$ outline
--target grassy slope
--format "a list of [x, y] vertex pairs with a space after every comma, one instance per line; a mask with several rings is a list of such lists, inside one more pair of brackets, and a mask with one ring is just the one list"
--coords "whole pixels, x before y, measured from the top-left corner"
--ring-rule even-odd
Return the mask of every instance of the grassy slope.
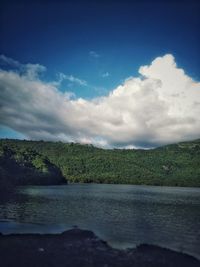
[[31, 149], [44, 156], [53, 164], [55, 164], [61, 171], [68, 181], [73, 182], [87, 182], [110, 183], [148, 184], [151, 185], [189, 186], [200, 186], [200, 140], [170, 145], [150, 150], [108, 150], [96, 148], [92, 146], [69, 143], [55, 142], [31, 141], [24, 141], [3, 139], [5, 140], [0, 140], [0, 147], [7, 147], [15, 151], [22, 149]]

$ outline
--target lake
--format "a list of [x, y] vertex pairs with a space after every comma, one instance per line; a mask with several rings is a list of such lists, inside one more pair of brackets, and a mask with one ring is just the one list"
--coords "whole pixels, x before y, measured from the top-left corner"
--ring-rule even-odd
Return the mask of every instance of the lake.
[[122, 248], [133, 247], [139, 244], [144, 243], [154, 244], [188, 253], [200, 258], [200, 188], [194, 188], [163, 187], [149, 186], [119, 185], [97, 184], [71, 184], [60, 186], [32, 186], [20, 187], [15, 197], [8, 200], [0, 200], [0, 231], [6, 234], [11, 233], [58, 233], [76, 226], [83, 229], [87, 229], [91, 230], [114, 247]]

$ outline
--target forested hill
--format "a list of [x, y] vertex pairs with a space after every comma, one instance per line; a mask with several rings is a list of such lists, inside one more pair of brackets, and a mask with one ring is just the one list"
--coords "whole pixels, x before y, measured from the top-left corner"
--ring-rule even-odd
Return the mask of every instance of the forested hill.
[[[111, 183], [136, 184], [157, 185], [180, 186], [200, 186], [200, 140], [175, 144], [149, 150], [133, 150], [117, 149], [109, 150], [97, 148], [90, 145], [84, 145], [72, 143], [33, 141], [26, 141], [4, 139], [0, 140], [1, 158], [5, 156], [6, 151], [12, 151], [13, 154], [20, 155], [21, 151], [27, 155], [27, 158], [30, 154], [41, 155], [33, 157], [41, 158], [59, 169], [67, 181], [71, 182], [80, 182]], [[17, 160], [15, 155], [10, 166], [10, 172], [12, 169], [12, 165]], [[20, 165], [23, 165], [24, 160], [22, 156]], [[32, 163], [38, 161], [31, 159]], [[1, 169], [5, 168], [3, 167], [1, 159]], [[39, 167], [35, 169], [41, 169]]]
[[12, 191], [16, 185], [48, 185], [64, 183], [66, 181], [58, 167], [51, 163], [48, 158], [32, 149], [27, 147], [24, 147], [22, 142], [18, 147], [14, 145], [15, 141], [14, 140], [13, 145], [6, 145], [1, 142], [0, 149], [0, 192], [8, 191]]

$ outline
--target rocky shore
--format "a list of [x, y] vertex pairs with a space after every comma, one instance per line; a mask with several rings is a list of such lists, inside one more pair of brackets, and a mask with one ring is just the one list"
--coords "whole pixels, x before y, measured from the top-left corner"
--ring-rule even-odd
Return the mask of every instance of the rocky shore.
[[113, 248], [104, 241], [100, 240], [93, 232], [79, 229], [73, 229], [60, 234], [46, 234], [42, 235], [38, 234], [24, 234], [0, 235], [0, 261], [2, 267], [55, 267], [115, 267], [175, 267], [195, 267], [200, 266], [200, 262], [193, 257], [186, 254], [175, 252], [171, 250], [152, 245], [141, 245], [133, 249], [121, 250]]

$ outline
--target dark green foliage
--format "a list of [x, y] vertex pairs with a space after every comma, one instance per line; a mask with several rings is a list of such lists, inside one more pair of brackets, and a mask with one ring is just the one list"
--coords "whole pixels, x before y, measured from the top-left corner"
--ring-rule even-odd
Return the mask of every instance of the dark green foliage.
[[[63, 176], [70, 182], [79, 182], [112, 183], [135, 184], [160, 185], [171, 186], [200, 186], [200, 139], [192, 142], [187, 142], [171, 145], [149, 150], [121, 150], [119, 149], [109, 150], [97, 148], [90, 145], [83, 145], [71, 143], [36, 141], [24, 141], [4, 139], [0, 141], [0, 145], [4, 150], [6, 146], [8, 155], [10, 150], [15, 152], [14, 158], [26, 167], [26, 165], [31, 163], [36, 169], [46, 175], [46, 164], [47, 160], [56, 166], [61, 170]], [[13, 168], [16, 168], [14, 163]]]
[[59, 184], [65, 181], [65, 180], [60, 171], [58, 167], [51, 163], [46, 157], [42, 155], [30, 148], [22, 146], [17, 147], [7, 144], [3, 144], [1, 141], [0, 146], [0, 191], [8, 190], [16, 185], [28, 185], [26, 184], [36, 185]]
[[1, 166], [0, 167], [0, 194], [1, 196], [5, 194], [7, 194], [13, 191], [14, 187], [13, 183], [11, 182], [11, 178], [12, 179], [7, 171]]

